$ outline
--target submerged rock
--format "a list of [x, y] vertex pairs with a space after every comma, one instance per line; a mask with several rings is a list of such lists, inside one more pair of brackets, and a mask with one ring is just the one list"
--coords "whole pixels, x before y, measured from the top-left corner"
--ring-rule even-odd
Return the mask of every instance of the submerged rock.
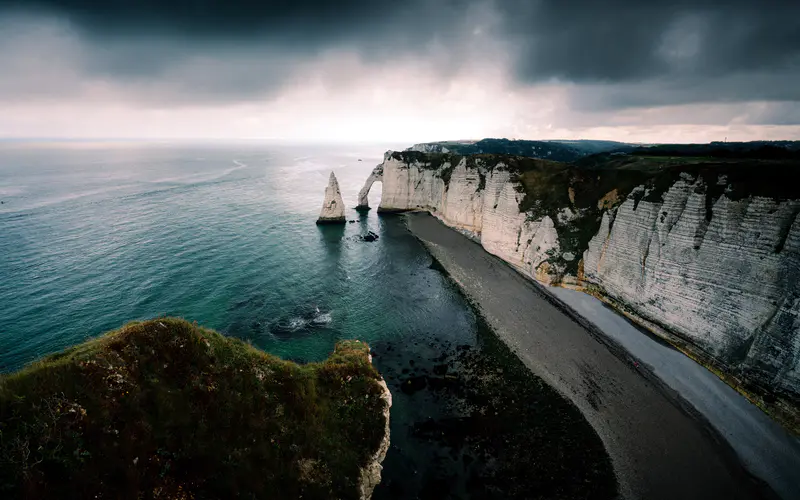
[[323, 204], [317, 224], [332, 224], [345, 223], [346, 221], [344, 214], [344, 204], [342, 200], [340, 189], [335, 174], [331, 172], [328, 185], [325, 190], [325, 196]]
[[374, 233], [373, 231], [369, 231], [366, 235], [358, 235], [354, 237], [355, 240], [360, 241], [369, 242], [373, 242], [380, 238], [379, 237], [378, 234]]

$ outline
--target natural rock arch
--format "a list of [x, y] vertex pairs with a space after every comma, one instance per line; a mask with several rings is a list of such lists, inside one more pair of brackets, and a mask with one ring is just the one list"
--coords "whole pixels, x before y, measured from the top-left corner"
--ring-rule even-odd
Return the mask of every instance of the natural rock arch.
[[365, 211], [370, 209], [369, 205], [368, 196], [372, 186], [376, 181], [383, 183], [383, 164], [381, 163], [373, 170], [360, 191], [358, 197], [358, 205], [356, 206], [356, 210]]

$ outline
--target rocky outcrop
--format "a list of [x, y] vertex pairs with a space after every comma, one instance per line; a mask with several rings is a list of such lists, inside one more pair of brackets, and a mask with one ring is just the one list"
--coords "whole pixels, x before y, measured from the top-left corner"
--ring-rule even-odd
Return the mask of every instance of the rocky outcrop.
[[384, 184], [379, 212], [425, 210], [480, 242], [484, 248], [540, 282], [583, 289], [605, 299], [642, 324], [673, 341], [689, 353], [761, 393], [781, 394], [797, 400], [800, 391], [800, 186], [786, 175], [793, 168], [775, 161], [679, 161], [613, 155], [606, 163], [589, 167], [500, 155], [460, 155], [406, 151], [388, 153], [362, 189], [363, 201], [376, 179]]
[[369, 204], [368, 195], [375, 181], [382, 181], [383, 175], [383, 164], [379, 164], [372, 172], [365, 183], [358, 196], [358, 204], [355, 208], [360, 211], [366, 211], [370, 209]]
[[359, 341], [339, 340], [327, 360], [302, 365], [267, 354], [250, 345], [181, 319], [160, 317], [153, 320], [132, 322], [119, 329], [42, 359], [12, 375], [0, 377], [0, 455], [3, 498], [47, 497], [64, 499], [115, 498], [122, 492], [154, 492], [151, 497], [184, 498], [254, 498], [269, 497], [327, 500], [333, 498], [367, 498], [380, 478], [380, 462], [387, 452], [390, 395], [384, 381], [372, 363], [368, 345]]
[[382, 471], [382, 463], [388, 451], [390, 444], [390, 409], [392, 405], [392, 397], [384, 379], [380, 379], [379, 383], [382, 389], [381, 398], [386, 402], [383, 413], [385, 424], [385, 428], [384, 437], [380, 444], [378, 449], [369, 462], [365, 467], [361, 469], [359, 484], [359, 495], [362, 500], [367, 500], [371, 497], [375, 487], [380, 483]]
[[338, 182], [333, 172], [331, 172], [328, 185], [325, 190], [325, 197], [317, 224], [331, 224], [346, 223], [344, 212], [344, 205], [339, 187]]

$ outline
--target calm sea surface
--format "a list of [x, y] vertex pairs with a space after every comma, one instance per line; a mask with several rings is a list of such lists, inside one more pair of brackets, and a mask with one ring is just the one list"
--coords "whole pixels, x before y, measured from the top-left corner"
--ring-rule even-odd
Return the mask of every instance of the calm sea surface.
[[[266, 351], [299, 361], [324, 360], [338, 339], [355, 338], [369, 342], [393, 393], [392, 446], [384, 464], [384, 478], [374, 498], [523, 497], [535, 490], [547, 496], [574, 496], [585, 489], [600, 499], [614, 496], [613, 474], [598, 437], [574, 408], [526, 371], [502, 344], [482, 329], [472, 310], [405, 227], [402, 217], [360, 216], [350, 208], [345, 215], [356, 222], [337, 227], [315, 225], [330, 171], [335, 170], [347, 207], [353, 207], [362, 184], [389, 146], [195, 146], [160, 144], [0, 144], [0, 373], [14, 370], [35, 359], [131, 321], [165, 315], [183, 317], [253, 343]], [[359, 241], [357, 236], [371, 230], [380, 235], [376, 242]], [[509, 484], [518, 485], [519, 495], [507, 495]], [[371, 205], [377, 207], [380, 189], [374, 189]]]
[[[347, 204], [353, 207], [359, 187], [384, 152], [380, 145], [358, 148], [312, 147], [195, 147], [159, 145], [76, 145], [68, 147], [0, 146], [0, 322], [0, 371], [14, 370], [33, 359], [134, 320], [163, 315], [181, 316], [251, 342], [271, 352], [301, 360], [322, 360], [339, 338], [358, 338], [368, 341], [415, 333], [436, 319], [452, 325], [454, 334], [470, 328], [462, 303], [425, 269], [427, 256], [396, 220], [386, 221], [373, 214], [343, 228], [318, 228], [315, 224], [330, 170], [336, 171]], [[353, 236], [371, 229], [383, 236], [375, 243], [354, 242]], [[350, 209], [348, 217], [357, 220], [358, 214]]]

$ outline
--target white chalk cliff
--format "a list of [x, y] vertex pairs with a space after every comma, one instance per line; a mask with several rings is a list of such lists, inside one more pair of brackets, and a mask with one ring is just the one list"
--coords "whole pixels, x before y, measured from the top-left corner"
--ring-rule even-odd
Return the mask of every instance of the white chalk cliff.
[[333, 172], [331, 172], [328, 185], [325, 190], [325, 197], [317, 224], [338, 223], [342, 223], [346, 222], [344, 211], [344, 206], [338, 182]]
[[[570, 184], [556, 183], [546, 176], [548, 166], [528, 163], [529, 178], [510, 158], [496, 155], [471, 156], [407, 151], [386, 153], [384, 162], [374, 169], [359, 196], [359, 204], [366, 207], [369, 190], [375, 181], [383, 182], [379, 212], [427, 210], [448, 225], [470, 235], [487, 250], [540, 282], [579, 288], [603, 298], [645, 326], [684, 347], [686, 351], [752, 387], [798, 399], [800, 393], [800, 200], [755, 192], [742, 193], [740, 184], [733, 186], [724, 170], [687, 170], [676, 173], [656, 187], [653, 182], [632, 182], [625, 190], [615, 176], [605, 185], [601, 175], [586, 175], [584, 170], [570, 170]], [[599, 191], [590, 203], [576, 203], [584, 185]]]

